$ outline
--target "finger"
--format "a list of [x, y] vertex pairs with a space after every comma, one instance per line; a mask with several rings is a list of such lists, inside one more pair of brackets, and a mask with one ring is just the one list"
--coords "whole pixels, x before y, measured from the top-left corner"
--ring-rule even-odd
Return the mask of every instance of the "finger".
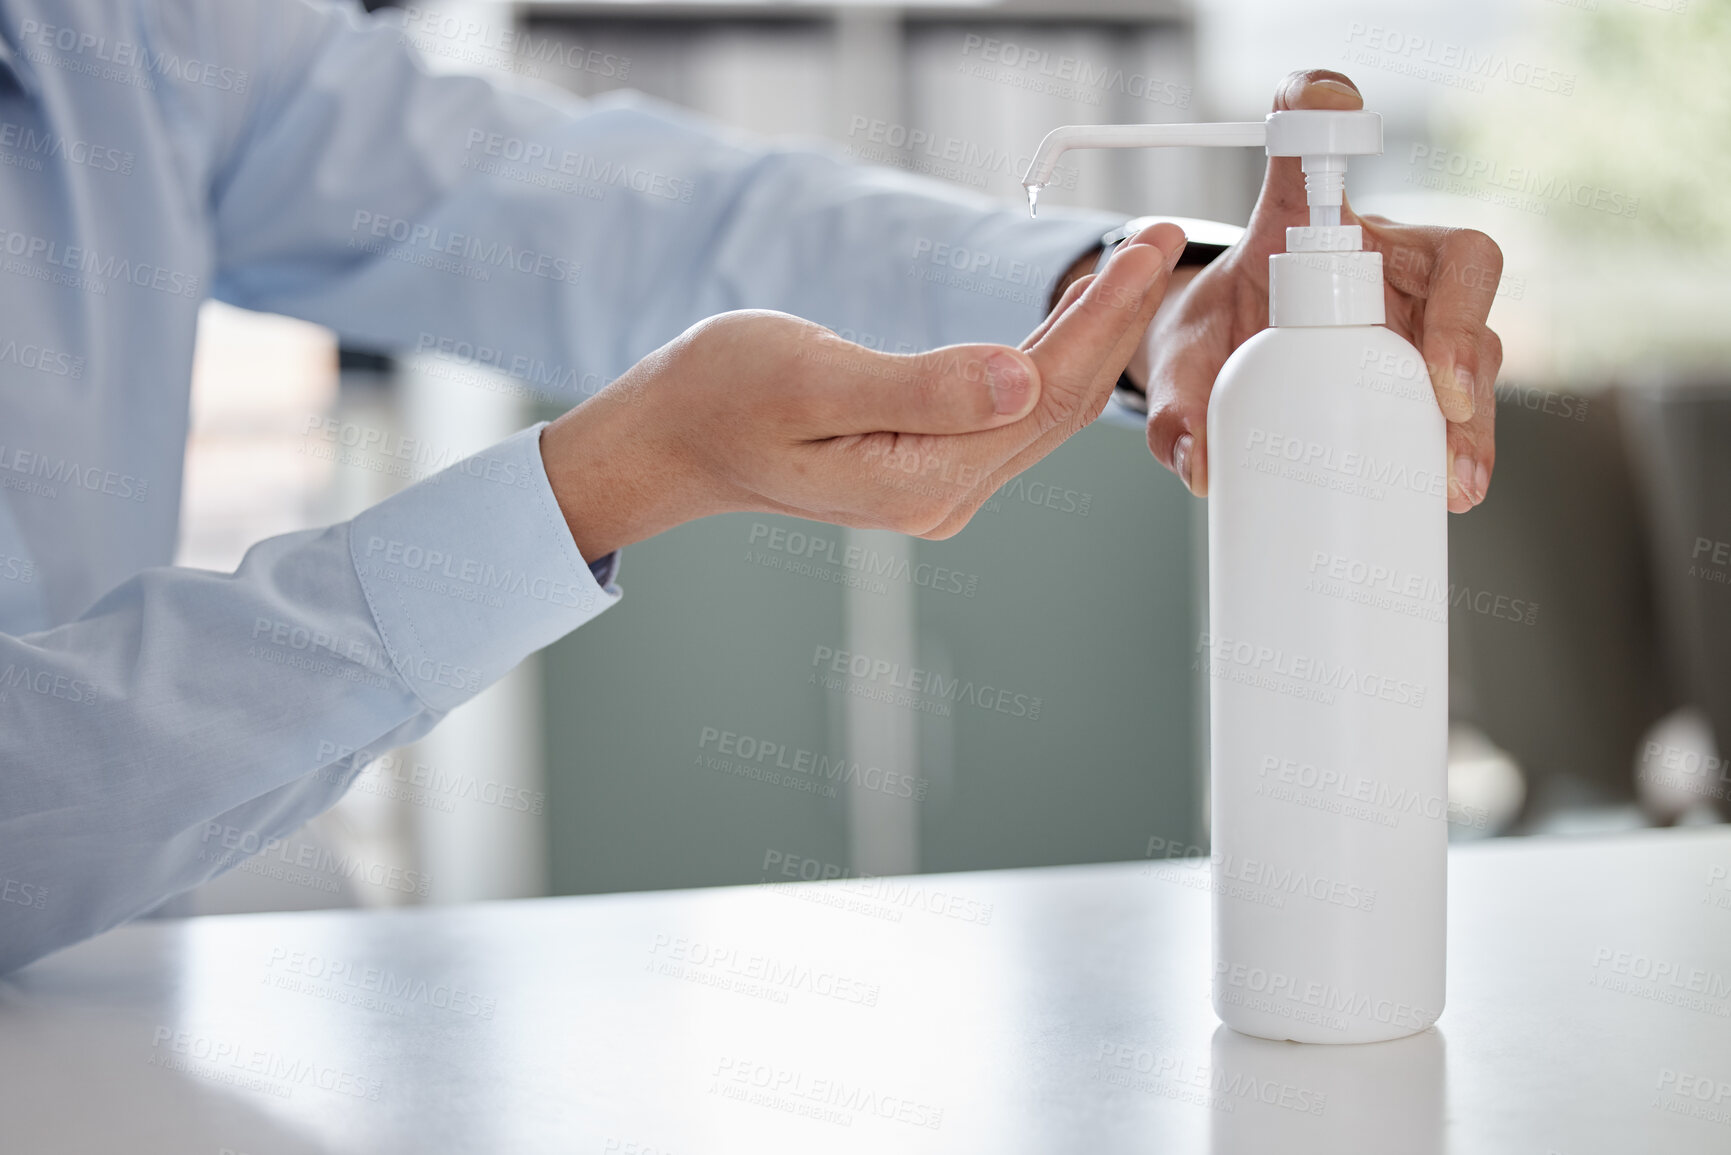
[[[1423, 301], [1422, 314], [1413, 323], [1444, 418], [1456, 423], [1470, 419], [1486, 367], [1480, 364], [1482, 338], [1504, 266], [1501, 251], [1493, 240], [1477, 230], [1416, 226], [1391, 226], [1377, 220], [1366, 226], [1367, 244], [1384, 253], [1385, 277], [1393, 290]], [[1495, 367], [1491, 367], [1491, 383], [1495, 381]]]
[[[1215, 380], [1238, 340], [1237, 329], [1247, 323], [1245, 318], [1233, 315], [1230, 299], [1187, 318], [1181, 328], [1163, 330], [1156, 338], [1167, 346], [1165, 355], [1156, 360], [1147, 387], [1149, 419], [1146, 429], [1147, 442], [1156, 459], [1177, 474], [1195, 496], [1207, 496], [1207, 460], [1206, 433], [1208, 404]], [[1264, 322], [1266, 305], [1256, 301], [1258, 327]]]
[[[1069, 285], [1055, 306], [1028, 337], [1018, 347], [1026, 350], [1039, 341], [1053, 325], [1081, 295], [1091, 280], [1100, 270], [1097, 263], [1093, 271], [1080, 276]], [[1159, 243], [1156, 237], [1171, 238], [1167, 232], [1156, 233], [1157, 226], [1149, 226], [1126, 240], [1125, 244]]]
[[959, 434], [993, 429], [1016, 422], [1032, 411], [1040, 396], [1040, 371], [1027, 353], [1004, 346], [982, 344], [949, 346], [914, 355], [885, 354], [846, 341], [816, 326], [801, 342], [793, 371], [801, 377], [800, 395], [806, 403], [812, 440], [879, 431], [921, 434]]
[[1176, 226], [1165, 222], [1142, 231], [1118, 249], [1070, 308], [1060, 313], [1026, 350], [1039, 367], [1044, 388], [1041, 409], [1054, 415], [1086, 404], [1102, 368], [1109, 362], [1117, 363], [1109, 382], [1114, 384], [1161, 301], [1170, 271], [1185, 247], [1184, 233]]
[[1079, 277], [1068, 286], [1057, 304], [1028, 337], [1018, 347], [1025, 351], [1043, 337], [1057, 320], [1061, 316], [1078, 300], [1097, 274], [1087, 273]]
[[1355, 111], [1363, 108], [1362, 96], [1354, 83], [1342, 73], [1326, 69], [1296, 70], [1284, 78], [1276, 94], [1273, 106], [1274, 111], [1302, 109]]
[[1482, 502], [1487, 494], [1495, 462], [1495, 383], [1502, 359], [1501, 341], [1493, 331], [1481, 327], [1473, 357], [1474, 364], [1483, 367], [1475, 376], [1475, 401], [1473, 416], [1463, 423], [1451, 424], [1448, 430], [1449, 470], [1448, 505], [1451, 512], [1462, 513]]

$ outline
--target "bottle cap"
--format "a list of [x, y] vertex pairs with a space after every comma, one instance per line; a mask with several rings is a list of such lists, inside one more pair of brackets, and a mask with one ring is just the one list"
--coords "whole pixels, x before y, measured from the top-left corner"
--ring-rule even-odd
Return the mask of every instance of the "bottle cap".
[[1272, 254], [1269, 259], [1269, 325], [1276, 327], [1296, 327], [1380, 325], [1386, 320], [1380, 252], [1316, 250]]

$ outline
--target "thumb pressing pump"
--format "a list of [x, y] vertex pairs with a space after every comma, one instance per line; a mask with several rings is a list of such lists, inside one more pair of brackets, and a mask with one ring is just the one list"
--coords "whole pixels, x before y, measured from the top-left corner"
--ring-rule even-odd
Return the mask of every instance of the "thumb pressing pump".
[[1062, 151], [1076, 147], [1263, 146], [1270, 157], [1301, 157], [1310, 221], [1286, 230], [1286, 251], [1269, 257], [1269, 327], [1245, 342], [1223, 366], [1209, 401], [1204, 455], [1209, 495], [1209, 626], [1195, 650], [1210, 685], [1213, 1003], [1220, 1020], [1240, 1032], [1282, 1041], [1360, 1043], [1416, 1034], [1435, 1020], [1443, 1007], [1446, 879], [1447, 489], [1445, 426], [1420, 352], [1386, 327], [1381, 253], [1364, 251], [1361, 227], [1340, 223], [1348, 156], [1381, 153], [1381, 117], [1371, 112], [1294, 110], [1271, 113], [1264, 122], [1063, 127], [1045, 137], [1026, 175], [1031, 212]]

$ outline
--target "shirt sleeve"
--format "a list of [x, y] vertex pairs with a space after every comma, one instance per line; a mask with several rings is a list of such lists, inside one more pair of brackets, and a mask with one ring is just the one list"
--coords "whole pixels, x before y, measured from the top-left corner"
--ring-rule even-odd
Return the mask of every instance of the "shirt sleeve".
[[372, 753], [407, 742], [535, 651], [592, 618], [618, 598], [618, 589], [601, 586], [573, 544], [541, 464], [538, 425], [403, 491], [344, 525], [269, 539], [253, 547], [233, 575], [170, 567], [147, 570], [115, 589], [75, 622], [25, 637], [0, 636], [0, 973], [127, 920], [274, 844], [338, 799]]
[[178, 0], [188, 32], [259, 65], [244, 129], [218, 135], [226, 142], [214, 168], [216, 294], [238, 305], [309, 318], [364, 344], [490, 365], [553, 397], [588, 395], [700, 318], [738, 308], [771, 308], [807, 317], [870, 346], [904, 352], [964, 341], [1018, 342], [1044, 317], [1056, 279], [1122, 216], [1053, 209], [1032, 220], [1025, 210], [922, 176], [851, 162], [824, 147], [780, 147], [718, 128], [689, 113], [628, 93], [585, 103], [548, 88], [518, 92], [471, 77], [429, 74], [400, 15], [370, 16], [305, 0]]

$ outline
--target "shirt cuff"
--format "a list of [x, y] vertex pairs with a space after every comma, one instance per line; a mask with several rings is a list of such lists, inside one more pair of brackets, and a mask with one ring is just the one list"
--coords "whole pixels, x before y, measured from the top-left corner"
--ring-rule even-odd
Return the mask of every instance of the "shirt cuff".
[[598, 584], [603, 587], [610, 587], [615, 581], [619, 568], [621, 553], [616, 550], [589, 564], [588, 568]]
[[445, 713], [518, 665], [525, 657], [589, 621], [618, 600], [619, 591], [612, 581], [618, 554], [597, 560], [594, 571], [576, 548], [547, 478], [538, 445], [543, 422], [412, 486], [360, 514], [350, 525], [350, 553], [385, 648], [397, 672], [429, 708]]

